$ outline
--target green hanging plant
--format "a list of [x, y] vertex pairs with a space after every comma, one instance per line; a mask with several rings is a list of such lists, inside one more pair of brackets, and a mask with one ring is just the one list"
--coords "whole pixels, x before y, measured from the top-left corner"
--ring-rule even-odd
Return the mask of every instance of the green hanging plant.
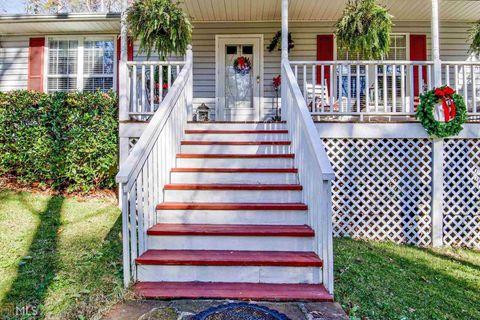
[[475, 54], [476, 56], [480, 56], [480, 20], [478, 20], [478, 21], [474, 23], [472, 27], [469, 31], [469, 37], [470, 45], [469, 52]]
[[145, 52], [149, 58], [152, 53], [157, 53], [162, 59], [171, 54], [184, 55], [188, 46], [191, 42], [192, 36], [192, 26], [187, 15], [183, 12], [178, 3], [175, 3], [169, 0], [136, 0], [128, 10], [127, 15], [127, 20], [129, 27], [129, 33], [135, 39], [140, 41], [139, 52]]
[[348, 52], [354, 52], [359, 54], [363, 59], [381, 59], [389, 53], [391, 39], [390, 37], [393, 24], [392, 20], [393, 16], [389, 13], [388, 9], [376, 3], [376, 0], [349, 0], [344, 10], [343, 15], [336, 24], [336, 29], [335, 33], [338, 45]]

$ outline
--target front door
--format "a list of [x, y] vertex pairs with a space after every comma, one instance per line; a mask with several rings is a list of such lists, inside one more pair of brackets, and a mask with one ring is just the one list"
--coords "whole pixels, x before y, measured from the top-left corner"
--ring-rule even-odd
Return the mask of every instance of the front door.
[[216, 106], [216, 119], [220, 121], [248, 121], [259, 120], [261, 115], [262, 87], [262, 63], [261, 58], [262, 40], [262, 36], [243, 36], [235, 35], [233, 36], [217, 36], [216, 63], [216, 91], [217, 95]]

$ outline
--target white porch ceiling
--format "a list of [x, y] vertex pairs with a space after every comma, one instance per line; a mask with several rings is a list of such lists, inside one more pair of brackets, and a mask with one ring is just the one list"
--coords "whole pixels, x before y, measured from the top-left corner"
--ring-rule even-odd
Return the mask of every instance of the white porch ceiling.
[[[227, 21], [277, 21], [281, 19], [281, 0], [184, 0], [182, 4], [187, 12], [195, 22]], [[330, 21], [339, 19], [345, 6], [346, 0], [290, 0], [289, 15], [291, 21]], [[430, 20], [431, 0], [381, 0], [379, 1], [390, 9], [396, 20]], [[480, 1], [472, 0], [440, 0], [440, 14], [441, 20], [451, 20], [472, 21], [480, 19]]]

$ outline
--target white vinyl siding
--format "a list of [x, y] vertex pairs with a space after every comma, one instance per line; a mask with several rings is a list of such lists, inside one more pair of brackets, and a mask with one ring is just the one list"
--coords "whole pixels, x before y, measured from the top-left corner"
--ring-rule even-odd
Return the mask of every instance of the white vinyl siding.
[[93, 92], [98, 90], [105, 91], [115, 88], [115, 68], [116, 64], [115, 49], [115, 43], [113, 38], [104, 38], [92, 39], [83, 37], [57, 38], [52, 37], [48, 40], [47, 76], [47, 92], [64, 91], [88, 91]]
[[29, 42], [29, 38], [24, 36], [20, 37], [0, 37], [0, 91], [7, 91], [19, 89], [26, 89], [28, 85], [28, 64]]

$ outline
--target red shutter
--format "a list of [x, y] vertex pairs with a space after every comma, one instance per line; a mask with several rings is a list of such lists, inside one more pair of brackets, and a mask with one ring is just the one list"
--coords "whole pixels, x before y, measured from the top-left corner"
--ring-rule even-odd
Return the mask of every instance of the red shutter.
[[[334, 61], [334, 36], [331, 34], [325, 34], [323, 35], [317, 35], [317, 61]], [[327, 84], [328, 88], [330, 88], [330, 67], [324, 67], [324, 74]], [[321, 84], [321, 68], [317, 66], [317, 84]]]
[[[427, 42], [426, 35], [410, 35], [410, 61], [427, 61]], [[417, 97], [419, 96], [418, 71], [418, 67], [414, 67], [414, 96]], [[424, 82], [427, 82], [427, 74], [425, 66], [422, 70], [422, 77]]]
[[[119, 83], [118, 79], [119, 75], [119, 64], [121, 53], [121, 40], [119, 36], [117, 39], [117, 51], [116, 49], [117, 57], [117, 92]], [[129, 61], [133, 61], [133, 52], [134, 54], [133, 41], [130, 39], [128, 39], [127, 52], [127, 60]]]
[[28, 90], [43, 91], [43, 80], [44, 60], [44, 56], [45, 38], [29, 38], [29, 46], [28, 69]]

